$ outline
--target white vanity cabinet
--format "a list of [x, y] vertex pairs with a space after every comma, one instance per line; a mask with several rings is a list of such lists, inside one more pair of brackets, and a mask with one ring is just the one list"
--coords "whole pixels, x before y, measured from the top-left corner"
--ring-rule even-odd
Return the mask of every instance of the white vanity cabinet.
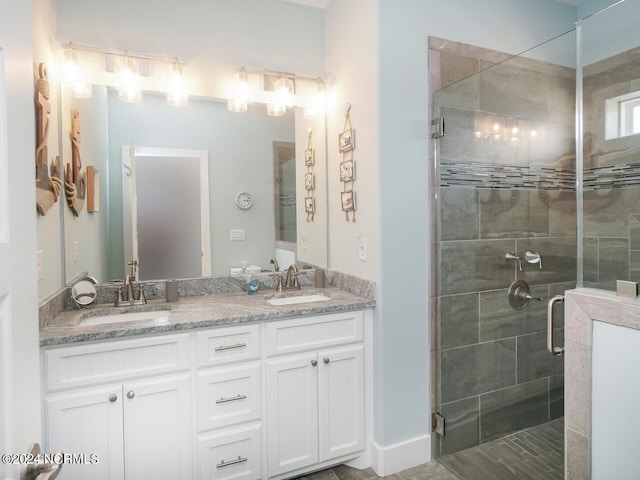
[[97, 464], [64, 464], [64, 479], [106, 479], [168, 478], [192, 479], [193, 447], [189, 334], [180, 334], [47, 349], [43, 351], [45, 395], [44, 399], [46, 444], [49, 451], [61, 451], [72, 454], [85, 454], [89, 463], [91, 454], [97, 454]]
[[294, 472], [298, 473], [306, 468], [345, 459], [362, 451], [365, 446], [364, 330], [362, 312], [344, 313], [276, 322], [266, 325], [266, 333], [267, 449], [269, 477], [277, 477]]
[[88, 465], [64, 465], [64, 479], [151, 479], [280, 480], [357, 458], [360, 467], [370, 466], [365, 425], [371, 421], [371, 402], [365, 399], [365, 391], [370, 392], [369, 349], [371, 312], [352, 311], [203, 329], [66, 346], [43, 347], [42, 352], [46, 450], [77, 454], [98, 454], [99, 463]]

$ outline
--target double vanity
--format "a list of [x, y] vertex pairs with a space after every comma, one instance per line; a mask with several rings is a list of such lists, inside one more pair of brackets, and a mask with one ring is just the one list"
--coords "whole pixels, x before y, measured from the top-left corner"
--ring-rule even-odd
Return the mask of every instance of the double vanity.
[[114, 292], [98, 290], [98, 304], [81, 310], [71, 305], [66, 291], [41, 306], [41, 351], [45, 449], [86, 456], [86, 464], [64, 465], [65, 478], [120, 479], [124, 478], [221, 479], [289, 478], [339, 463], [350, 462], [359, 467], [368, 467], [371, 437], [371, 309], [376, 305], [373, 283], [327, 271], [327, 288], [314, 289], [312, 274], [300, 275], [302, 289], [283, 293], [264, 287], [270, 282], [266, 274], [255, 296], [242, 291], [242, 281], [230, 277], [180, 281], [181, 296], [177, 302], [165, 302], [162, 283], [152, 287], [147, 304], [119, 308], [106, 301]]

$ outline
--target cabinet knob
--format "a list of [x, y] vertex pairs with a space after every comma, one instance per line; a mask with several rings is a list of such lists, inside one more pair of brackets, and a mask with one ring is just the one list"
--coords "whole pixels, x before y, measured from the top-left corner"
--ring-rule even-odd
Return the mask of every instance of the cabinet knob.
[[330, 361], [331, 360], [327, 357], [324, 357], [323, 360], [324, 364], [328, 364]]
[[311, 360], [311, 365], [315, 367], [317, 364], [317, 360], [313, 359], [315, 360]]
[[127, 398], [132, 399], [135, 397], [135, 392], [133, 390], [129, 390], [131, 391], [128, 391], [126, 395], [127, 395]]
[[116, 402], [118, 397], [117, 396], [116, 394], [111, 394], [108, 398], [109, 402], [114, 403], [112, 402]]

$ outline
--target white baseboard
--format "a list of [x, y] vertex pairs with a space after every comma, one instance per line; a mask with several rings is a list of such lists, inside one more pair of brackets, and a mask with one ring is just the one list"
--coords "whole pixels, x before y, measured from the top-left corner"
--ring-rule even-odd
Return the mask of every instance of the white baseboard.
[[422, 436], [389, 446], [382, 447], [373, 442], [372, 463], [372, 467], [378, 476], [385, 477], [399, 472], [431, 461], [431, 436], [427, 434]]

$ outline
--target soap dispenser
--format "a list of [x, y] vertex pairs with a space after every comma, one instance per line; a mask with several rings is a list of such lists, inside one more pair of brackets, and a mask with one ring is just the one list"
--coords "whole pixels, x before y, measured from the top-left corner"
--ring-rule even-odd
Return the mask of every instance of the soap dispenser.
[[251, 295], [255, 294], [258, 290], [259, 286], [259, 283], [257, 279], [254, 275], [248, 275], [247, 278], [246, 284], [246, 288], [247, 294]]

